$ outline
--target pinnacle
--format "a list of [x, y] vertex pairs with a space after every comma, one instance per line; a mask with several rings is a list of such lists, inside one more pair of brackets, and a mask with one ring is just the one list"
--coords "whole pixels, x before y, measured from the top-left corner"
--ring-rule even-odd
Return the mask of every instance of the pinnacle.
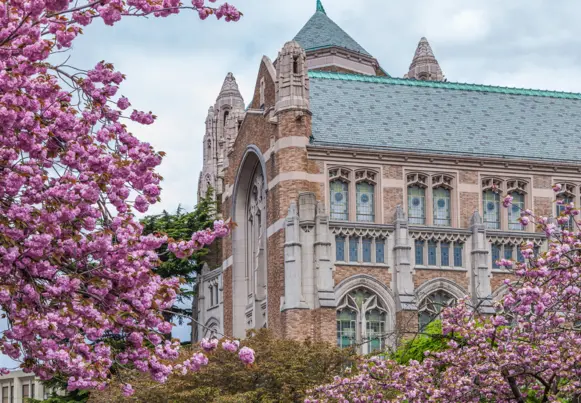
[[422, 37], [418, 44], [412, 61], [410, 65], [409, 71], [403, 78], [407, 78], [434, 81], [444, 81], [444, 76], [437, 60], [428, 41], [425, 37]]
[[236, 96], [241, 97], [237, 83], [235, 77], [230, 71], [226, 76], [223, 83], [220, 93], [218, 97], [227, 96]]
[[326, 14], [325, 10], [322, 4], [321, 0], [317, 0], [316, 6], [316, 10], [317, 12], [321, 12], [325, 14]]

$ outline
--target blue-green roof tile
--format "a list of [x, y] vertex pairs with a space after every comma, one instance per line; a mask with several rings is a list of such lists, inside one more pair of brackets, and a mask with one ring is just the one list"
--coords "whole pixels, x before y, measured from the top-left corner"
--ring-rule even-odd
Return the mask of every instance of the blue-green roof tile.
[[485, 156], [533, 160], [578, 161], [581, 154], [581, 94], [551, 91], [529, 90], [459, 83], [433, 82], [310, 71], [310, 103], [313, 116], [313, 144], [384, 149], [457, 155]]

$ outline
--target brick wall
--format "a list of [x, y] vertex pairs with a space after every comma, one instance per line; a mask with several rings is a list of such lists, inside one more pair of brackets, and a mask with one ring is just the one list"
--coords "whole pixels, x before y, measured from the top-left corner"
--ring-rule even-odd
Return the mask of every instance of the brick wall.
[[516, 278], [513, 274], [507, 273], [492, 273], [491, 280], [491, 291], [494, 292], [500, 287], [504, 284], [505, 279], [513, 280]]
[[459, 183], [470, 184], [478, 184], [478, 172], [476, 171], [460, 171], [459, 174]]
[[268, 298], [267, 302], [268, 306], [268, 327], [279, 337], [283, 337], [283, 328], [281, 322], [281, 314], [280, 310], [281, 298], [284, 294], [284, 231], [280, 230], [267, 239], [267, 258], [268, 262], [267, 267], [267, 292]]
[[401, 205], [405, 212], [406, 210], [406, 206], [403, 201], [403, 188], [397, 188], [392, 187], [388, 188], [384, 188], [383, 191], [384, 220], [384, 223], [394, 223], [396, 210], [397, 205]]
[[537, 189], [550, 189], [552, 186], [552, 181], [550, 176], [534, 175], [533, 178], [533, 187]]
[[335, 285], [348, 278], [358, 274], [366, 274], [373, 277], [389, 287], [391, 283], [391, 274], [386, 267], [351, 266], [347, 265], [343, 265], [339, 266], [335, 266], [334, 277]]
[[469, 279], [466, 271], [438, 270], [440, 269], [415, 269], [413, 277], [414, 285], [416, 289], [420, 287], [424, 282], [437, 278], [445, 278], [450, 280], [463, 287], [467, 291], [469, 291]]
[[402, 166], [392, 165], [385, 165], [383, 168], [383, 177], [387, 179], [395, 179], [402, 180], [403, 178], [403, 168]]
[[223, 301], [224, 323], [224, 333], [227, 335], [233, 335], [233, 320], [232, 309], [233, 305], [232, 284], [232, 266], [223, 273]]
[[400, 311], [396, 313], [396, 344], [399, 345], [405, 340], [413, 337], [417, 334], [419, 325], [418, 318], [418, 311]]
[[460, 192], [460, 228], [470, 228], [470, 220], [474, 212], [479, 210], [479, 194], [471, 192]]
[[[553, 199], [546, 197], [541, 197], [535, 196], [533, 204], [533, 211], [535, 215], [540, 216], [548, 217], [554, 215], [554, 206]], [[537, 232], [541, 232], [543, 231], [537, 228]]]

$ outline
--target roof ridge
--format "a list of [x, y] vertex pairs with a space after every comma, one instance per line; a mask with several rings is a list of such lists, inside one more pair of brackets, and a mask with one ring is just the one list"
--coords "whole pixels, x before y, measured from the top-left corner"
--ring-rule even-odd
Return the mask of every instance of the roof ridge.
[[449, 82], [412, 80], [408, 79], [388, 77], [372, 76], [344, 73], [329, 72], [312, 70], [308, 72], [310, 78], [317, 78], [377, 83], [425, 87], [449, 89], [498, 93], [517, 95], [523, 95], [572, 99], [577, 99], [581, 100], [581, 93], [566, 92], [547, 90], [516, 88], [477, 84]]

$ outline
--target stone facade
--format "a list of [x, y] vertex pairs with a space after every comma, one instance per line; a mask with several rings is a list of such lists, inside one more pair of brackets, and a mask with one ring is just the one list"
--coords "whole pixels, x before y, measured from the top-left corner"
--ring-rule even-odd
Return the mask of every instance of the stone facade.
[[[210, 326], [229, 336], [244, 337], [246, 328], [269, 327], [280, 337], [323, 340], [344, 345], [357, 344], [363, 353], [392, 346], [436, 316], [441, 306], [467, 296], [485, 312], [491, 312], [494, 299], [500, 298], [511, 273], [500, 269], [494, 261], [501, 258], [519, 259], [518, 246], [530, 240], [542, 250], [545, 238], [533, 228], [520, 228], [514, 214], [503, 208], [489, 191], [518, 193], [523, 207], [548, 216], [555, 215], [553, 183], [568, 183], [568, 189], [580, 189], [579, 168], [574, 164], [561, 164], [559, 170], [550, 162], [507, 161], [490, 157], [442, 155], [425, 152], [346, 148], [340, 144], [324, 146], [312, 144], [312, 115], [309, 76], [309, 69], [362, 74], [361, 67], [351, 70], [345, 67], [356, 55], [348, 48], [330, 54], [346, 60], [327, 59], [328, 64], [322, 65], [323, 50], [304, 50], [298, 42], [286, 42], [274, 63], [264, 56], [259, 66], [253, 99], [245, 111], [233, 77], [229, 74], [215, 106], [208, 112], [206, 141], [218, 146], [205, 158], [202, 174], [217, 191], [222, 217], [238, 224], [231, 236], [222, 243], [222, 267], [202, 275], [201, 323], [200, 338]], [[444, 76], [426, 40], [422, 39], [410, 70], [410, 78], [441, 81]], [[373, 77], [383, 71], [372, 58], [362, 55], [358, 63], [375, 68], [366, 73]], [[213, 283], [220, 285], [217, 296], [208, 294]], [[217, 304], [207, 305], [206, 300], [218, 297]], [[207, 189], [201, 181], [200, 196]], [[224, 110], [230, 111], [224, 124]]]

